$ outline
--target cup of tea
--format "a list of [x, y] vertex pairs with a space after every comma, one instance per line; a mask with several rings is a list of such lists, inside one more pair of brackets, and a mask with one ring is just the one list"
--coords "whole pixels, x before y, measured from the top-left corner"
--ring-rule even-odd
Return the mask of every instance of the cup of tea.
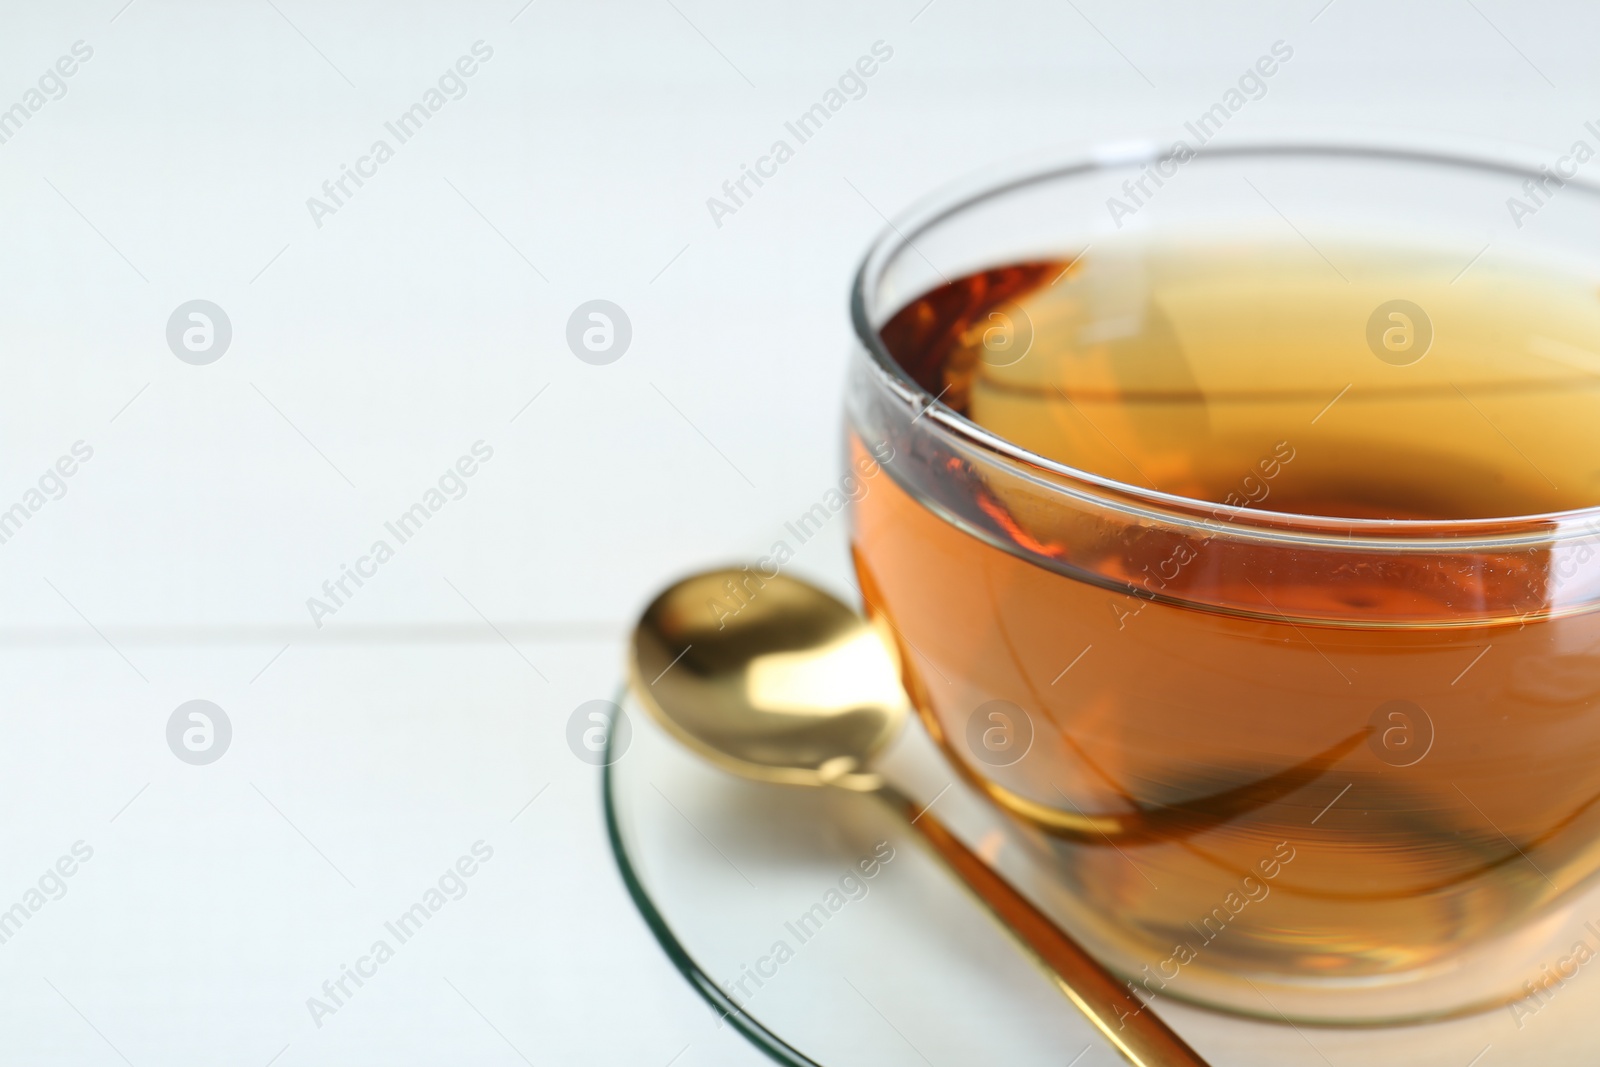
[[853, 508], [853, 554], [867, 610], [894, 638], [911, 700], [954, 766], [1012, 819], [1050, 878], [1043, 903], [1145, 998], [1171, 996], [1237, 1012], [1331, 1023], [1416, 1021], [1539, 997], [1600, 945], [1600, 186], [1535, 163], [1405, 146], [1296, 143], [1201, 147], [1138, 144], [984, 175], [926, 201], [895, 222], [866, 256], [852, 294], [858, 350], [847, 391], [849, 462], [885, 472]]

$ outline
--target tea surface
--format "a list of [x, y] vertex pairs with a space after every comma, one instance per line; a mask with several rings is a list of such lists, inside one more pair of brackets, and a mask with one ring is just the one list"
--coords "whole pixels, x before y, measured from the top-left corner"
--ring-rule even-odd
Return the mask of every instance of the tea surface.
[[[1416, 250], [1332, 246], [1325, 249], [1337, 268], [1300, 245], [1175, 244], [1091, 252], [1073, 261], [1028, 263], [968, 276], [927, 294], [890, 319], [881, 332], [896, 359], [931, 393], [984, 427], [1049, 459], [1117, 480], [1182, 496], [1289, 512], [1365, 518], [1454, 519], [1535, 514], [1600, 505], [1600, 289], [1592, 277], [1498, 260], [1474, 263]], [[1266, 487], [1241, 484], [1284, 440], [1295, 448], [1294, 475]]]

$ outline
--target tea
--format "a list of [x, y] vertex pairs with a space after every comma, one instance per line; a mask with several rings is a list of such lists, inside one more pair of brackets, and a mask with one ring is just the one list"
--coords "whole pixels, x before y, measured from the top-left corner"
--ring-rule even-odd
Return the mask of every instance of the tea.
[[[1554, 513], [1600, 505], [1600, 288], [1582, 271], [1464, 255], [1373, 242], [1307, 243], [1202, 239], [1113, 246], [961, 276], [913, 301], [880, 328], [887, 350], [921, 388], [997, 437], [1091, 476], [1206, 505], [1183, 535], [1053, 512], [952, 454], [905, 442], [855, 513], [854, 552], [865, 598], [898, 640], [908, 688], [928, 726], [959, 766], [1001, 803], [1051, 835], [1066, 888], [1102, 945], [1154, 992], [1197, 972], [1363, 979], [1442, 964], [1462, 945], [1512, 934], [1600, 870], [1600, 615], [1593, 612], [1597, 531], [1560, 549], [1445, 538], [1443, 522]], [[1370, 520], [1431, 520], [1442, 525], [1433, 550], [1353, 548], [1338, 564], [1300, 538], [1309, 519], [1344, 520], [1353, 539], [1383, 528]], [[1280, 514], [1274, 534], [1222, 548], [1213, 542], [1243, 508]]]

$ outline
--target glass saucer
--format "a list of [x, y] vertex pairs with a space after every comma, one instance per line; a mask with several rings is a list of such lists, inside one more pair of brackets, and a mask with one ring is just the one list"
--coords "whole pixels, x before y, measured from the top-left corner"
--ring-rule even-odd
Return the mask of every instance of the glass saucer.
[[[602, 790], [610, 844], [631, 897], [667, 954], [725, 1025], [732, 1026], [777, 1063], [826, 1067], [1003, 1063], [1011, 1067], [1112, 1067], [1123, 1062], [899, 818], [871, 795], [749, 782], [711, 766], [672, 740], [629, 695], [618, 696], [628, 724], [611, 730]], [[1600, 1042], [1590, 1021], [1600, 1005], [1600, 938], [1590, 939], [1597, 963], [1579, 966], [1538, 999], [1463, 1018], [1420, 1026], [1336, 1029], [1227, 1016], [1163, 998], [1153, 1003], [1164, 1019], [1217, 1067], [1332, 1067], [1401, 1064], [1411, 1067], [1494, 1067], [1511, 1064], [1593, 1065]], [[915, 721], [881, 765], [906, 793], [927, 805], [971, 847], [1023, 889], [1042, 878], [1015, 837], [1020, 831], [952, 774]]]

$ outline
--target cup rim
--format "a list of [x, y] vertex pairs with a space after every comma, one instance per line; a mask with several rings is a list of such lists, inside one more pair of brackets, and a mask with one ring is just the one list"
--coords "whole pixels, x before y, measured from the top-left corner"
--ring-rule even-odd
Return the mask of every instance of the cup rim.
[[[852, 280], [849, 302], [853, 332], [881, 383], [945, 432], [1007, 466], [1028, 473], [1036, 483], [1042, 471], [1070, 495], [1088, 493], [1123, 511], [1217, 531], [1219, 525], [1236, 536], [1306, 541], [1379, 542], [1386, 548], [1436, 548], [1444, 541], [1459, 547], [1464, 540], [1479, 546], [1519, 546], [1600, 536], [1600, 504], [1551, 512], [1463, 519], [1379, 519], [1329, 516], [1228, 505], [1139, 486], [1054, 460], [1007, 440], [952, 409], [917, 383], [888, 351], [872, 322], [870, 289], [890, 261], [923, 234], [946, 219], [982, 203], [1029, 186], [1177, 158], [1177, 153], [1151, 138], [1097, 144], [1043, 162], [1002, 164], [967, 174], [931, 192], [889, 220], [869, 245]], [[1214, 158], [1324, 156], [1429, 165], [1536, 179], [1544, 177], [1535, 164], [1485, 150], [1406, 143], [1385, 144], [1382, 140], [1286, 137], [1188, 149], [1191, 163]], [[1563, 180], [1562, 189], [1600, 198], [1600, 183], [1576, 177]]]

